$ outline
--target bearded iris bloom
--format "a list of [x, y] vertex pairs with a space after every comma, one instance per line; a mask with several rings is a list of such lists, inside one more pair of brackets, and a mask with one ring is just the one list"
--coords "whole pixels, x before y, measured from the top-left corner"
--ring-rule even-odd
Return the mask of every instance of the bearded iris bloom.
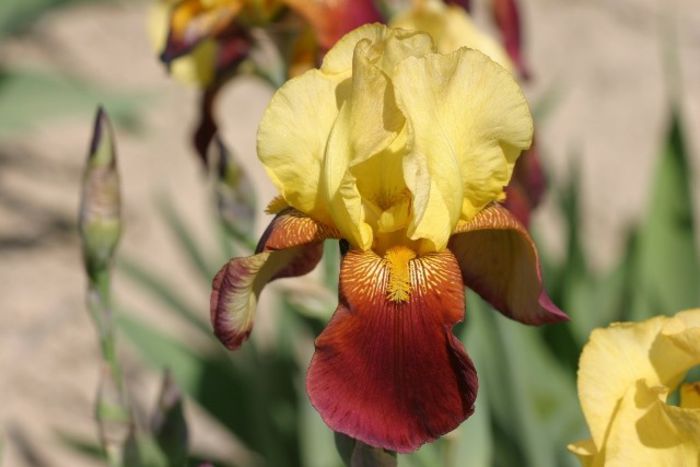
[[[700, 383], [681, 384], [689, 370], [700, 363], [700, 308], [679, 313], [672, 317], [659, 316], [640, 323], [616, 323], [607, 328], [595, 330], [583, 350], [579, 364], [578, 390], [582, 408], [591, 433], [592, 439], [570, 445], [569, 449], [578, 456], [583, 466], [696, 466], [700, 457]], [[669, 404], [668, 399], [680, 384], [680, 402], [679, 406]]]
[[307, 389], [311, 402], [329, 427], [371, 445], [401, 452], [411, 451], [453, 429], [473, 412], [478, 383], [474, 366], [450, 328], [464, 318], [464, 285], [473, 289], [511, 319], [534, 325], [567, 319], [543, 291], [537, 251], [525, 228], [497, 201], [502, 200], [517, 157], [531, 142], [533, 126], [528, 104], [511, 74], [479, 51], [463, 48], [448, 54], [438, 54], [429, 35], [367, 24], [345, 36], [326, 55], [322, 66], [287, 82], [273, 97], [258, 129], [258, 155], [281, 195], [268, 208], [276, 214], [251, 257], [231, 259], [214, 278], [210, 314], [217, 337], [231, 350], [238, 348], [251, 332], [257, 299], [264, 285], [272, 280], [311, 272], [320, 259], [325, 238], [340, 239], [344, 252], [340, 273], [338, 309], [318, 339], [307, 377]]

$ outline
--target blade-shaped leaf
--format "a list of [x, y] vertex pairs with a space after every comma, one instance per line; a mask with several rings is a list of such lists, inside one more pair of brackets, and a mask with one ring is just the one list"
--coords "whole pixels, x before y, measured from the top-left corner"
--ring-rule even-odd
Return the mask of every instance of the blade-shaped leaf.
[[169, 371], [164, 372], [161, 389], [156, 408], [151, 421], [151, 429], [158, 446], [166, 458], [170, 467], [183, 466], [187, 463], [188, 451], [188, 428], [185, 416], [182, 396]]
[[294, 467], [299, 466], [299, 459], [296, 417], [296, 396], [293, 385], [298, 368], [286, 358], [275, 354], [259, 353], [251, 342], [230, 357], [222, 352], [204, 355], [157, 331], [129, 314], [121, 313], [117, 321], [119, 327], [139, 352], [144, 360], [159, 370], [170, 369], [176, 382], [185, 392], [225, 426], [250, 449], [259, 454], [269, 466]]
[[123, 257], [118, 259], [117, 264], [118, 269], [122, 272], [140, 288], [159, 301], [170, 311], [172, 311], [206, 335], [211, 337], [212, 333], [205, 311], [203, 312], [188, 304], [184, 298], [177, 293], [177, 287], [168, 283], [166, 279], [149, 270], [143, 265], [133, 259]]
[[673, 114], [661, 158], [655, 172], [650, 204], [639, 233], [639, 247], [637, 251], [637, 275], [634, 287], [634, 295], [630, 313], [631, 319], [640, 320], [661, 313], [672, 314], [680, 310], [700, 305], [700, 263], [697, 246], [695, 242], [692, 198], [687, 148], [678, 115]]
[[210, 260], [203, 247], [196, 239], [186, 222], [167, 197], [160, 196], [157, 203], [161, 214], [172, 233], [179, 246], [185, 254], [193, 268], [197, 272], [204, 283], [209, 286], [220, 266], [221, 259]]
[[[480, 380], [480, 393], [487, 392], [490, 407], [498, 429], [515, 443], [521, 457], [517, 464], [541, 467], [557, 465], [558, 452], [579, 432], [581, 423], [573, 380], [558, 364], [543, 342], [537, 329], [523, 326], [499, 316], [474, 294], [469, 293], [470, 324], [487, 344], [485, 352], [476, 352], [475, 361]], [[513, 455], [494, 449], [495, 463], [500, 465], [499, 459], [503, 454]]]

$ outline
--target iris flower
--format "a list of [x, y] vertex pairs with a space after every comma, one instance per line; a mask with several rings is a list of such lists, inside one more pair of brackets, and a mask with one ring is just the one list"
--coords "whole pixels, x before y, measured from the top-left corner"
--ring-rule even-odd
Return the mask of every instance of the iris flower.
[[365, 23], [382, 20], [371, 0], [157, 0], [149, 20], [149, 32], [154, 45], [172, 75], [180, 81], [204, 88], [200, 102], [200, 120], [194, 136], [194, 145], [203, 162], [208, 165], [208, 148], [218, 128], [214, 114], [215, 100], [222, 83], [238, 73], [240, 65], [248, 59], [256, 44], [254, 28], [265, 28], [270, 32], [285, 32], [285, 42], [292, 42], [288, 66], [290, 74], [304, 71], [316, 65], [318, 57], [327, 50], [344, 34]]
[[[607, 328], [595, 330], [583, 350], [579, 363], [578, 390], [583, 411], [593, 439], [572, 444], [568, 448], [578, 456], [583, 466], [688, 466], [697, 466], [700, 458], [700, 383], [681, 384], [689, 370], [700, 363], [700, 308], [679, 313], [672, 317], [659, 316], [640, 323], [616, 323]], [[670, 405], [668, 398], [680, 384], [680, 405]]]
[[342, 255], [338, 308], [318, 339], [307, 377], [307, 390], [312, 404], [330, 428], [374, 446], [401, 452], [409, 452], [453, 429], [473, 413], [478, 384], [474, 365], [450, 329], [464, 318], [464, 286], [472, 288], [509, 318], [535, 325], [567, 319], [543, 291], [537, 251], [525, 228], [497, 201], [502, 200], [517, 156], [532, 143], [533, 122], [525, 97], [511, 74], [477, 50], [461, 48], [449, 54], [438, 54], [429, 35], [376, 25], [366, 25], [344, 36], [327, 54], [321, 66], [285, 83], [273, 97], [258, 130], [258, 155], [281, 195], [267, 209], [277, 214], [261, 238], [254, 256], [231, 259], [214, 278], [210, 314], [217, 337], [231, 350], [238, 348], [251, 332], [258, 297], [265, 284], [274, 279], [305, 274], [313, 269], [321, 257], [323, 239], [340, 239]]

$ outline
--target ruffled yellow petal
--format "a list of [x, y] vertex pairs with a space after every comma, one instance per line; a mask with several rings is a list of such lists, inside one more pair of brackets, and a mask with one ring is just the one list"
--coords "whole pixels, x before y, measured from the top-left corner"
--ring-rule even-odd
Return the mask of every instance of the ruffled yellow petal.
[[279, 89], [272, 99], [259, 126], [257, 147], [258, 155], [265, 167], [267, 172], [287, 203], [291, 206], [321, 222], [330, 223], [331, 219], [325, 199], [321, 198], [319, 188], [323, 161], [327, 140], [339, 111], [338, 81], [331, 78], [316, 70], [311, 70], [289, 81]]
[[665, 404], [667, 393], [666, 387], [651, 386], [641, 380], [630, 387], [620, 402], [605, 445], [605, 466], [616, 467], [639, 466], [665, 466], [692, 467], [697, 466], [700, 453], [700, 410], [685, 410]]
[[[665, 405], [666, 394], [675, 388], [689, 369], [700, 363], [700, 341], [698, 337], [700, 309], [679, 314], [672, 318], [661, 316], [639, 323], [616, 323], [607, 328], [593, 331], [591, 338], [584, 348], [579, 365], [578, 388], [584, 415], [596, 446], [609, 446], [610, 440], [606, 438], [607, 434], [620, 430], [635, 417], [642, 418], [650, 406], [649, 400], [643, 408], [639, 401], [648, 399], [652, 393]], [[623, 405], [632, 411], [623, 415]], [[608, 460], [612, 456], [610, 449], [606, 448]], [[626, 422], [618, 421], [624, 415]], [[630, 401], [623, 403], [625, 396]]]
[[404, 163], [407, 184], [413, 195], [414, 217], [408, 232], [412, 239], [424, 238], [430, 240], [438, 250], [444, 248], [450, 233], [459, 218], [470, 219], [489, 203], [502, 197], [504, 187], [509, 181], [515, 161], [522, 150], [531, 146], [533, 123], [527, 103], [518, 85], [509, 73], [480, 52], [464, 48], [448, 55], [431, 54], [420, 58], [407, 58], [398, 64], [393, 79], [395, 93], [398, 105], [408, 122], [410, 152]]
[[380, 57], [380, 63], [376, 63], [384, 70], [388, 71], [392, 68], [401, 60], [409, 56], [421, 56], [434, 51], [434, 47], [431, 38], [425, 34], [414, 32], [394, 30], [379, 24], [369, 24], [358, 28], [347, 34], [334, 45], [325, 56], [320, 70], [328, 74], [340, 74], [350, 72], [353, 66], [353, 56], [356, 45], [362, 41], [366, 41], [375, 47], [375, 64]]
[[[392, 145], [398, 138], [405, 125], [405, 119], [397, 107], [394, 99], [393, 86], [381, 67], [390, 66], [382, 42], [373, 44], [367, 39], [362, 39], [355, 47], [348, 101], [343, 106], [332, 130], [325, 155], [324, 184], [334, 222], [354, 245], [364, 249], [371, 248], [373, 239], [372, 230], [378, 227], [379, 218], [385, 213], [383, 229], [397, 230], [398, 217], [388, 213], [396, 211], [395, 205], [408, 200], [405, 196], [407, 189], [403, 180], [401, 160], [404, 138], [399, 140], [397, 153], [392, 153]], [[411, 50], [410, 43], [415, 42], [413, 34], [408, 39], [409, 45], [403, 44], [403, 39], [387, 34], [387, 49], [392, 49], [391, 57], [398, 58], [403, 50]], [[399, 211], [408, 212], [407, 206]]]
[[408, 10], [392, 19], [390, 26], [411, 30], [427, 32], [432, 38], [439, 53], [450, 53], [461, 47], [467, 47], [479, 50], [488, 56], [497, 63], [512, 72], [514, 68], [507, 54], [497, 41], [480, 31], [473, 22], [464, 9], [453, 5], [449, 6], [439, 0], [428, 0], [413, 8]]

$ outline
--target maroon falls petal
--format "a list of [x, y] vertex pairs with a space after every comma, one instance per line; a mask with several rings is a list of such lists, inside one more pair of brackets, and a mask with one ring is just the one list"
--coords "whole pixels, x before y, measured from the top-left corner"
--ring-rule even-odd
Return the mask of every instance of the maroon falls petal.
[[314, 269], [321, 257], [323, 240], [332, 236], [333, 230], [319, 224], [295, 210], [286, 209], [275, 217], [266, 230], [261, 239], [255, 254], [249, 257], [233, 258], [218, 272], [213, 281], [210, 302], [210, 315], [215, 335], [229, 350], [235, 350], [246, 340], [252, 329], [258, 298], [264, 286], [274, 279], [304, 275]]
[[422, 256], [394, 264], [389, 256], [382, 258], [371, 252], [350, 250], [343, 259], [340, 278], [340, 303], [329, 324], [316, 341], [316, 349], [307, 378], [307, 389], [312, 403], [330, 428], [373, 446], [399, 452], [410, 452], [452, 430], [473, 413], [478, 383], [474, 367], [461, 344], [451, 332], [452, 326], [464, 318], [464, 291], [457, 262], [449, 251]]
[[553, 304], [543, 288], [538, 252], [532, 239], [523, 225], [505, 208], [497, 204], [493, 204], [483, 210], [471, 221], [458, 224], [448, 246], [458, 260], [465, 285], [479, 294], [500, 312], [513, 319], [523, 323], [537, 325], [568, 320], [568, 316]]

